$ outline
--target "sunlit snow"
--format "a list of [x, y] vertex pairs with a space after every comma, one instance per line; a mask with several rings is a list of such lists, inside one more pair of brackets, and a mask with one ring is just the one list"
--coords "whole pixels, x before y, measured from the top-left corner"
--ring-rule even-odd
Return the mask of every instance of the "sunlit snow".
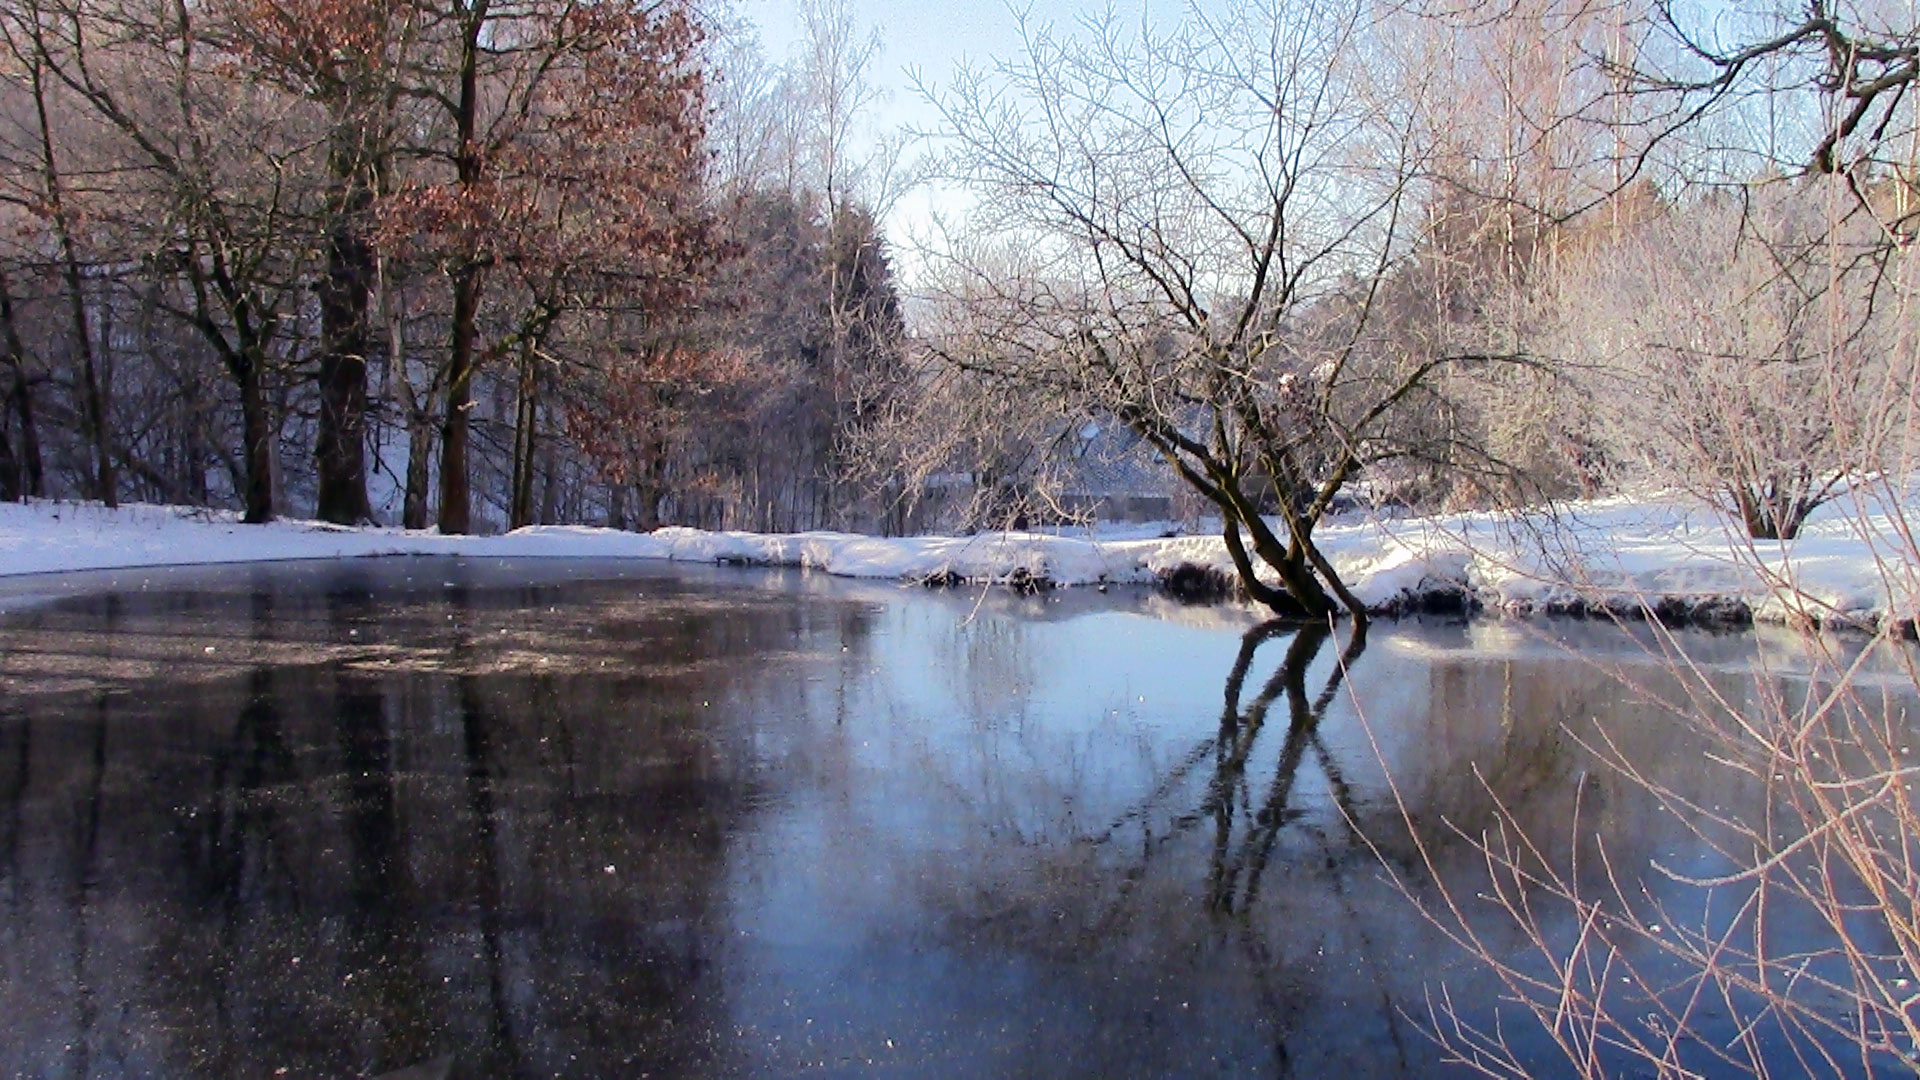
[[[1912, 617], [1918, 588], [1902, 515], [1861, 501], [1837, 503], [1816, 514], [1795, 542], [1749, 541], [1704, 503], [1674, 498], [1657, 500], [1614, 499], [1564, 504], [1547, 511], [1389, 519], [1362, 517], [1323, 526], [1315, 536], [1357, 596], [1376, 610], [1393, 610], [1435, 595], [1468, 594], [1490, 609], [1521, 612], [1578, 604], [1632, 608], [1661, 601], [1738, 600], [1763, 621], [1874, 622]], [[230, 513], [141, 505], [109, 510], [88, 503], [0, 504], [0, 576], [96, 569], [414, 554], [623, 558], [797, 566], [848, 577], [913, 581], [937, 577], [981, 583], [1040, 577], [1056, 585], [1151, 584], [1184, 563], [1231, 572], [1223, 542], [1216, 535], [1155, 535], [1172, 529], [1146, 526], [888, 539], [829, 532], [769, 535], [672, 527], [645, 534], [575, 526], [536, 526], [497, 536], [451, 536], [389, 528], [348, 528], [290, 520], [245, 526]]]

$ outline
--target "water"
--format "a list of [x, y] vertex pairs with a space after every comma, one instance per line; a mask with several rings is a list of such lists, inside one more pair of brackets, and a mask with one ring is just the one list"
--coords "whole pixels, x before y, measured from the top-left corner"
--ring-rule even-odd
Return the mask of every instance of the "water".
[[[1496, 798], [1552, 852], [1603, 848], [1617, 868], [1723, 869], [1714, 851], [1581, 745], [1603, 730], [1658, 780], [1699, 785], [1703, 747], [1697, 733], [1621, 691], [1611, 668], [1659, 679], [1641, 640], [1609, 626], [1412, 623], [1376, 629], [1362, 651], [1337, 636], [1249, 633], [1252, 619], [1224, 609], [1181, 609], [1146, 593], [1073, 591], [1035, 599], [843, 582], [789, 572], [670, 570], [613, 564], [402, 559], [218, 570], [128, 573], [15, 583], [1, 600], [0, 717], [0, 1072], [34, 1076], [373, 1076], [423, 1063], [451, 1076], [826, 1075], [1451, 1075], [1422, 1027], [1442, 986], [1466, 1017], [1490, 1018], [1500, 989], [1393, 887], [1395, 873], [1436, 904], [1401, 803], [1445, 875], [1470, 883]], [[1746, 686], [1765, 637], [1684, 637], [1728, 686]], [[1701, 806], [1738, 811], [1764, 796], [1717, 779]], [[1494, 918], [1484, 928], [1492, 950], [1520, 956], [1526, 940]], [[1552, 1056], [1517, 1024], [1521, 1053]]]

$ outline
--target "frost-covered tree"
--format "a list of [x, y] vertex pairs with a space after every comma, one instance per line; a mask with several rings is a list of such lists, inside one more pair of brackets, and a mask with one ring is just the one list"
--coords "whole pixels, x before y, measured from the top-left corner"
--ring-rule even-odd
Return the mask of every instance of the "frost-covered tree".
[[1818, 190], [1842, 197], [1831, 185], [1815, 178], [1685, 199], [1616, 234], [1595, 237], [1583, 254], [1569, 257], [1553, 287], [1559, 296], [1550, 349], [1578, 364], [1612, 454], [1649, 470], [1653, 477], [1721, 501], [1755, 538], [1792, 538], [1813, 509], [1844, 491], [1849, 480], [1882, 473], [1895, 463], [1905, 416], [1896, 296], [1873, 227], [1858, 215], [1834, 224]]
[[1340, 607], [1364, 613], [1312, 536], [1347, 484], [1391, 462], [1467, 448], [1432, 440], [1418, 417], [1444, 409], [1442, 372], [1491, 354], [1409, 346], [1390, 332], [1379, 305], [1420, 236], [1421, 174], [1430, 165], [1417, 70], [1400, 71], [1371, 8], [1344, 3], [1243, 3], [1199, 13], [1166, 33], [1111, 17], [1089, 20], [1073, 39], [1028, 26], [1023, 56], [963, 76], [939, 99], [950, 149], [942, 171], [978, 198], [969, 224], [983, 240], [950, 248], [940, 302], [965, 312], [935, 350], [1011, 409], [1040, 400], [1071, 414], [1112, 416], [1134, 430], [1222, 515], [1226, 546], [1250, 595], [1280, 613], [1319, 619]]
[[713, 129], [715, 187], [724, 198], [729, 257], [720, 269], [710, 331], [746, 361], [740, 379], [714, 396], [712, 419], [687, 447], [703, 481], [685, 502], [699, 520], [757, 529], [898, 527], [898, 471], [877, 467], [873, 426], [904, 383], [901, 359], [905, 328], [882, 224], [886, 208], [895, 196], [899, 137], [874, 128], [874, 107], [883, 92], [871, 79], [883, 47], [878, 32], [860, 29], [846, 0], [811, 0], [796, 7], [801, 36], [790, 56], [770, 62], [743, 33], [728, 37]]

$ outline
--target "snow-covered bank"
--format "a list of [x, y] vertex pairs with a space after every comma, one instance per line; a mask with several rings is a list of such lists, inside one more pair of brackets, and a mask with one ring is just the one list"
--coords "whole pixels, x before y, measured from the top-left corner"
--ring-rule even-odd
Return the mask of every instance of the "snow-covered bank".
[[[1576, 504], [1526, 516], [1478, 514], [1326, 525], [1318, 535], [1325, 551], [1360, 598], [1379, 612], [1462, 602], [1513, 613], [1607, 609], [1739, 621], [1875, 624], [1913, 619], [1919, 569], [1903, 552], [1897, 521], [1868, 507], [1834, 507], [1816, 516], [1796, 542], [1751, 542], [1735, 537], [1708, 507], [1680, 500], [1640, 501], [1619, 499]], [[154, 566], [399, 555], [635, 558], [796, 566], [857, 578], [1078, 585], [1157, 583], [1183, 566], [1232, 573], [1223, 543], [1214, 535], [1124, 539], [1030, 533], [884, 539], [837, 533], [766, 535], [667, 528], [647, 535], [581, 527], [535, 527], [495, 537], [456, 537], [386, 528], [349, 529], [296, 520], [248, 527], [229, 514], [167, 507], [39, 503], [0, 505], [0, 575]]]

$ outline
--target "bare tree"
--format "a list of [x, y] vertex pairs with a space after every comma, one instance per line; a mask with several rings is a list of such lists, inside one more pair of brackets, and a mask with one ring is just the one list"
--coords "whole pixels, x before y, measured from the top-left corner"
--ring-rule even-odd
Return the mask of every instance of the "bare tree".
[[[248, 521], [266, 521], [274, 514], [272, 408], [266, 387], [269, 370], [285, 362], [285, 323], [291, 315], [302, 245], [289, 241], [301, 218], [296, 207], [308, 190], [286, 178], [303, 174], [299, 164], [311, 140], [296, 116], [249, 81], [228, 78], [231, 56], [199, 8], [177, 4], [37, 1], [16, 11], [10, 34], [52, 82], [114, 138], [118, 181], [111, 200], [99, 198], [96, 216], [114, 224], [120, 254], [172, 279], [178, 286], [149, 296], [195, 330], [216, 355], [238, 389], [242, 416], [243, 499]], [[105, 419], [95, 419], [89, 428], [108, 441]]]
[[971, 228], [1004, 238], [996, 261], [979, 259], [980, 245], [949, 247], [940, 302], [964, 309], [966, 333], [933, 343], [940, 355], [1012, 398], [1054, 401], [1065, 415], [1112, 415], [1149, 441], [1223, 516], [1227, 547], [1249, 593], [1281, 614], [1323, 618], [1341, 604], [1359, 618], [1365, 610], [1312, 539], [1342, 489], [1371, 467], [1455, 449], [1426, 440], [1411, 419], [1436, 407], [1444, 370], [1502, 355], [1480, 350], [1406, 350], [1382, 333], [1382, 295], [1419, 235], [1420, 175], [1430, 161], [1413, 99], [1419, 80], [1393, 77], [1371, 8], [1330, 4], [1239, 4], [1218, 15], [1195, 12], [1177, 31], [1133, 33], [1115, 16], [1088, 21], [1074, 40], [1028, 25], [1023, 57], [964, 74], [938, 99], [949, 143], [942, 171], [978, 198]]
[[1812, 511], [1858, 480], [1895, 469], [1905, 420], [1897, 335], [1888, 309], [1875, 315], [1876, 294], [1885, 280], [1875, 256], [1879, 239], [1861, 218], [1831, 224], [1831, 212], [1806, 185], [1782, 182], [1749, 191], [1713, 194], [1666, 206], [1612, 240], [1600, 240], [1566, 262], [1552, 287], [1558, 298], [1549, 351], [1577, 361], [1592, 410], [1614, 456], [1725, 505], [1752, 537], [1791, 539]]
[[[1779, 139], [1770, 124], [1766, 139], [1742, 139], [1725, 148], [1762, 156], [1765, 167], [1801, 166], [1842, 177], [1890, 236], [1911, 235], [1920, 217], [1910, 198], [1917, 182], [1911, 144], [1916, 128], [1909, 100], [1920, 71], [1920, 23], [1910, 6], [1845, 0], [1797, 0], [1760, 5], [1720, 18], [1709, 8], [1657, 0], [1641, 16], [1648, 31], [1647, 47], [1608, 62], [1624, 81], [1623, 91], [1663, 102], [1663, 127], [1676, 132], [1690, 132], [1709, 121], [1756, 109], [1768, 115], [1782, 108], [1811, 105], [1812, 121], [1799, 136]], [[1890, 178], [1909, 193], [1903, 204], [1891, 211], [1869, 191]]]
[[[80, 395], [81, 428], [93, 456], [89, 491], [109, 507], [117, 504], [118, 490], [115, 461], [111, 449], [109, 391], [96, 356], [94, 328], [89, 314], [71, 185], [63, 159], [65, 149], [55, 135], [53, 116], [59, 106], [53, 99], [60, 85], [46, 46], [49, 13], [35, 2], [11, 11], [3, 26], [13, 74], [28, 89], [33, 117], [35, 192], [30, 208], [45, 221], [56, 252], [65, 290], [72, 345], [77, 363], [76, 386]], [[24, 392], [20, 354], [11, 350], [20, 394]]]
[[869, 79], [883, 46], [877, 29], [861, 36], [845, 0], [807, 0], [800, 7], [806, 46], [798, 73], [801, 94], [790, 115], [808, 126], [797, 134], [799, 143], [808, 149], [812, 176], [823, 194], [826, 239], [823, 281], [829, 328], [827, 364], [833, 410], [830, 450], [825, 472], [828, 512], [837, 526], [846, 527], [847, 500], [840, 490], [849, 473], [853, 442], [859, 441], [865, 408], [855, 384], [877, 387], [887, 375], [862, 359], [871, 359], [871, 350], [859, 350], [854, 338], [876, 325], [859, 310], [872, 294], [859, 277], [860, 268], [883, 259], [875, 219], [892, 201], [891, 177], [899, 150], [899, 143], [881, 140], [869, 147], [857, 147], [862, 121], [881, 93]]
[[[16, 501], [45, 495], [44, 467], [33, 403], [33, 388], [27, 367], [27, 350], [18, 326], [13, 288], [10, 277], [0, 268], [0, 358], [4, 363], [8, 383], [5, 393], [0, 395], [0, 500]], [[7, 431], [16, 424], [19, 447], [17, 451]]]

